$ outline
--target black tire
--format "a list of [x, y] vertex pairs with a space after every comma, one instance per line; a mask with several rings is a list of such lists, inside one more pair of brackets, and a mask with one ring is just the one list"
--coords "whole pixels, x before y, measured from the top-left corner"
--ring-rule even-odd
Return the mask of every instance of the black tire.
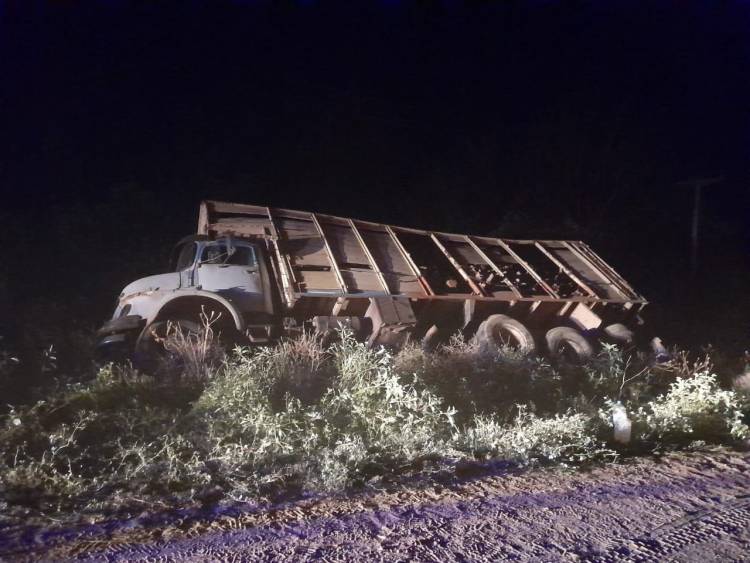
[[171, 355], [164, 346], [164, 342], [170, 327], [181, 330], [185, 334], [202, 334], [203, 328], [198, 322], [182, 319], [156, 321], [145, 327], [139, 336], [136, 342], [134, 356], [134, 365], [143, 372], [153, 375], [160, 375], [168, 364]]
[[436, 351], [440, 346], [448, 341], [449, 337], [446, 330], [441, 328], [436, 325], [432, 325], [421, 339], [420, 344], [422, 350], [426, 353], [431, 353]]
[[336, 343], [340, 342], [340, 333], [336, 330], [330, 328], [324, 331], [319, 331], [315, 333], [316, 338], [319, 340], [320, 344], [323, 349], [327, 349]]
[[533, 337], [529, 331], [521, 322], [506, 315], [500, 314], [496, 314], [490, 316], [480, 324], [474, 337], [474, 341], [482, 348], [497, 351], [507, 344], [513, 347], [524, 353], [531, 354], [536, 350], [536, 345]]
[[609, 325], [603, 329], [603, 333], [608, 341], [623, 346], [629, 346], [633, 344], [634, 340], [634, 333], [628, 327], [621, 323], [615, 323]]
[[545, 339], [549, 355], [553, 358], [580, 364], [585, 362], [592, 356], [594, 351], [592, 346], [586, 338], [578, 331], [570, 327], [556, 327], [549, 330], [546, 334]]

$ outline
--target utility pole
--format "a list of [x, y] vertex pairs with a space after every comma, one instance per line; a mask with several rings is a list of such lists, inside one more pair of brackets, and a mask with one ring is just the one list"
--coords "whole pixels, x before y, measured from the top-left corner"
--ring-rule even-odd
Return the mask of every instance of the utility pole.
[[723, 181], [723, 176], [710, 178], [696, 178], [675, 183], [679, 185], [693, 188], [694, 193], [691, 232], [691, 273], [693, 277], [696, 275], [698, 267], [698, 250], [700, 210], [702, 191], [703, 188]]

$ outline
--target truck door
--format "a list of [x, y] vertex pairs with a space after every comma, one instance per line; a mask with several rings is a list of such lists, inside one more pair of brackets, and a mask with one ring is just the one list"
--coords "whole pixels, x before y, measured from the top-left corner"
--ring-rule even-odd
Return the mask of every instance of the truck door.
[[257, 249], [254, 245], [239, 241], [228, 243], [225, 239], [213, 242], [206, 242], [201, 246], [200, 255], [196, 269], [196, 285], [207, 291], [216, 292], [231, 301], [241, 312], [263, 312], [265, 303]]

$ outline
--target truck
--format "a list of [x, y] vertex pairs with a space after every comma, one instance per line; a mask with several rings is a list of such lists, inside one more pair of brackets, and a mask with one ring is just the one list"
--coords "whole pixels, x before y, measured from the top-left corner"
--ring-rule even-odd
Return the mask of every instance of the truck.
[[[371, 346], [399, 347], [408, 341], [417, 342], [430, 351], [457, 331], [485, 348], [513, 347], [525, 353], [537, 352], [581, 362], [591, 356], [601, 340], [632, 346], [641, 326], [646, 299], [584, 242], [571, 240], [522, 240], [429, 231], [319, 213], [219, 201], [203, 201], [200, 205], [197, 233], [183, 238], [174, 248], [169, 272], [138, 279], [122, 289], [112, 318], [98, 330], [97, 349], [105, 357], [145, 358], [157, 352], [169, 325], [200, 332], [201, 315], [210, 314], [225, 342], [263, 345], [310, 330], [325, 336], [345, 327]], [[656, 338], [651, 344], [656, 352], [665, 352]]]

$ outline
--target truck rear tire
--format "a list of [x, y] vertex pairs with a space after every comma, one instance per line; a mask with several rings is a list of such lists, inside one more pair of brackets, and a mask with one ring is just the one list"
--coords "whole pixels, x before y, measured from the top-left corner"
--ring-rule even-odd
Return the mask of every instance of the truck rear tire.
[[613, 343], [623, 346], [630, 346], [634, 341], [634, 333], [628, 327], [621, 323], [616, 323], [606, 326], [603, 331], [607, 339]]
[[474, 337], [474, 341], [482, 348], [494, 351], [499, 351], [502, 347], [507, 345], [515, 348], [524, 353], [529, 354], [533, 353], [536, 348], [535, 342], [533, 337], [527, 328], [520, 322], [506, 315], [500, 314], [496, 314], [490, 316], [480, 324]]
[[585, 363], [593, 354], [593, 347], [585, 337], [578, 331], [570, 327], [556, 327], [549, 330], [546, 334], [545, 338], [548, 352], [551, 357], [558, 359], [563, 359], [576, 364]]
[[436, 325], [432, 325], [421, 339], [420, 345], [422, 350], [426, 353], [430, 353], [434, 352], [443, 344], [448, 341], [449, 337], [446, 330], [441, 328]]

